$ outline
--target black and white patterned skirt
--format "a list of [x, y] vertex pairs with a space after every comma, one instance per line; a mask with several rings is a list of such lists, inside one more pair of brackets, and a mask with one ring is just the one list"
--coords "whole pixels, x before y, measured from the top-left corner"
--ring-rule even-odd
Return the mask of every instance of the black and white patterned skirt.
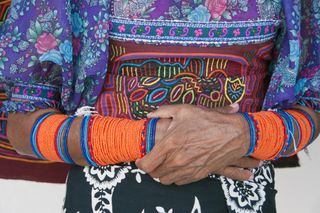
[[274, 170], [270, 163], [266, 163], [260, 168], [253, 170], [255, 175], [254, 181], [246, 181], [244, 182], [236, 181], [220, 176], [212, 176], [196, 183], [183, 186], [178, 186], [174, 185], [168, 186], [163, 185], [140, 170], [132, 163], [129, 163], [97, 168], [73, 166], [69, 174], [67, 184], [67, 192], [64, 207], [64, 212], [69, 213], [88, 213], [92, 212], [105, 213], [263, 213], [272, 213], [276, 212], [275, 207]]

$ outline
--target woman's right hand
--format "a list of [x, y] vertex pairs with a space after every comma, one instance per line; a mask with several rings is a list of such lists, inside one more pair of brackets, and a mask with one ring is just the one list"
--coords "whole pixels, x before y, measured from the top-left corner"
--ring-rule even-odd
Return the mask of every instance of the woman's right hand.
[[155, 144], [160, 142], [165, 136], [167, 132], [169, 126], [172, 120], [173, 119], [161, 119], [157, 122], [156, 131], [155, 140]]
[[[227, 177], [236, 180], [242, 181], [247, 180], [251, 180], [253, 179], [253, 175], [248, 169], [252, 168], [256, 168], [262, 165], [262, 164], [263, 163], [258, 160], [251, 158], [247, 157], [243, 157], [234, 162], [234, 164], [221, 169], [217, 174], [218, 175], [226, 176]], [[160, 119], [157, 124], [156, 133], [155, 143], [161, 143], [162, 137], [163, 139], [166, 135], [172, 119]], [[230, 113], [234, 113], [238, 112], [238, 105], [236, 104], [233, 106], [229, 107], [225, 107], [214, 109], [213, 110], [219, 111], [219, 112], [228, 114]]]

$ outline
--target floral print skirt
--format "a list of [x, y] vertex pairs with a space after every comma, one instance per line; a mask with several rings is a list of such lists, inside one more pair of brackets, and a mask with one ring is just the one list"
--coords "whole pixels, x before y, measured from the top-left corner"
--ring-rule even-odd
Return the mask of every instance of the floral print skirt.
[[92, 212], [115, 213], [230, 213], [258, 213], [263, 212], [268, 213], [272, 213], [276, 212], [275, 205], [275, 192], [273, 183], [274, 171], [272, 165], [268, 163], [258, 169], [254, 170], [255, 177], [253, 181], [247, 181], [243, 182], [230, 180], [224, 177], [212, 176], [198, 182], [187, 185], [181, 186], [172, 185], [168, 186], [163, 185], [140, 170], [132, 163], [97, 168], [91, 167], [82, 167], [74, 166], [69, 173], [67, 188], [67, 193], [64, 206], [64, 212], [69, 213], [88, 213]]

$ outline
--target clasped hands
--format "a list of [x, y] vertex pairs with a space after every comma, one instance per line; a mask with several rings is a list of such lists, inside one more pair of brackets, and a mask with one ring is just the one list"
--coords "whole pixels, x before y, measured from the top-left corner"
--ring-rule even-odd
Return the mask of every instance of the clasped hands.
[[244, 157], [249, 147], [250, 141], [249, 127], [245, 119], [238, 113], [239, 107], [237, 103], [233, 105], [216, 109], [206, 109], [191, 105], [185, 104], [180, 105], [173, 105], [163, 106], [148, 115], [151, 118], [160, 118], [156, 131], [156, 143], [152, 151], [144, 157], [136, 161], [137, 167], [144, 171], [154, 178], [159, 178], [161, 183], [165, 185], [175, 184], [182, 185], [198, 181], [205, 178], [210, 174], [215, 174], [222, 175], [235, 180], [253, 180], [253, 174], [245, 168], [255, 168], [262, 164], [260, 161], [248, 157]]

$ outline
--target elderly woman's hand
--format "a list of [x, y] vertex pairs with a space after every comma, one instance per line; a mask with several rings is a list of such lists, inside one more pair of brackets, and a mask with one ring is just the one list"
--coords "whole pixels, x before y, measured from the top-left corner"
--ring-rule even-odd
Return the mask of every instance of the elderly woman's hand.
[[[251, 172], [242, 168], [251, 168], [258, 167], [260, 162], [250, 158], [243, 157], [248, 150], [250, 141], [249, 128], [246, 121], [240, 114], [234, 113], [230, 113], [230, 109], [226, 108], [218, 110], [209, 110], [190, 105], [173, 105], [160, 107], [156, 112], [150, 114], [149, 117], [169, 118], [173, 119], [167, 128], [167, 131], [163, 139], [155, 145], [154, 149], [147, 155], [136, 162], [137, 166], [155, 178], [160, 178], [160, 182], [164, 184], [173, 184], [182, 185], [198, 181], [208, 176], [208, 174], [218, 174], [226, 176], [233, 179], [246, 180], [252, 178]], [[163, 133], [164, 129], [160, 123], [159, 127]]]

